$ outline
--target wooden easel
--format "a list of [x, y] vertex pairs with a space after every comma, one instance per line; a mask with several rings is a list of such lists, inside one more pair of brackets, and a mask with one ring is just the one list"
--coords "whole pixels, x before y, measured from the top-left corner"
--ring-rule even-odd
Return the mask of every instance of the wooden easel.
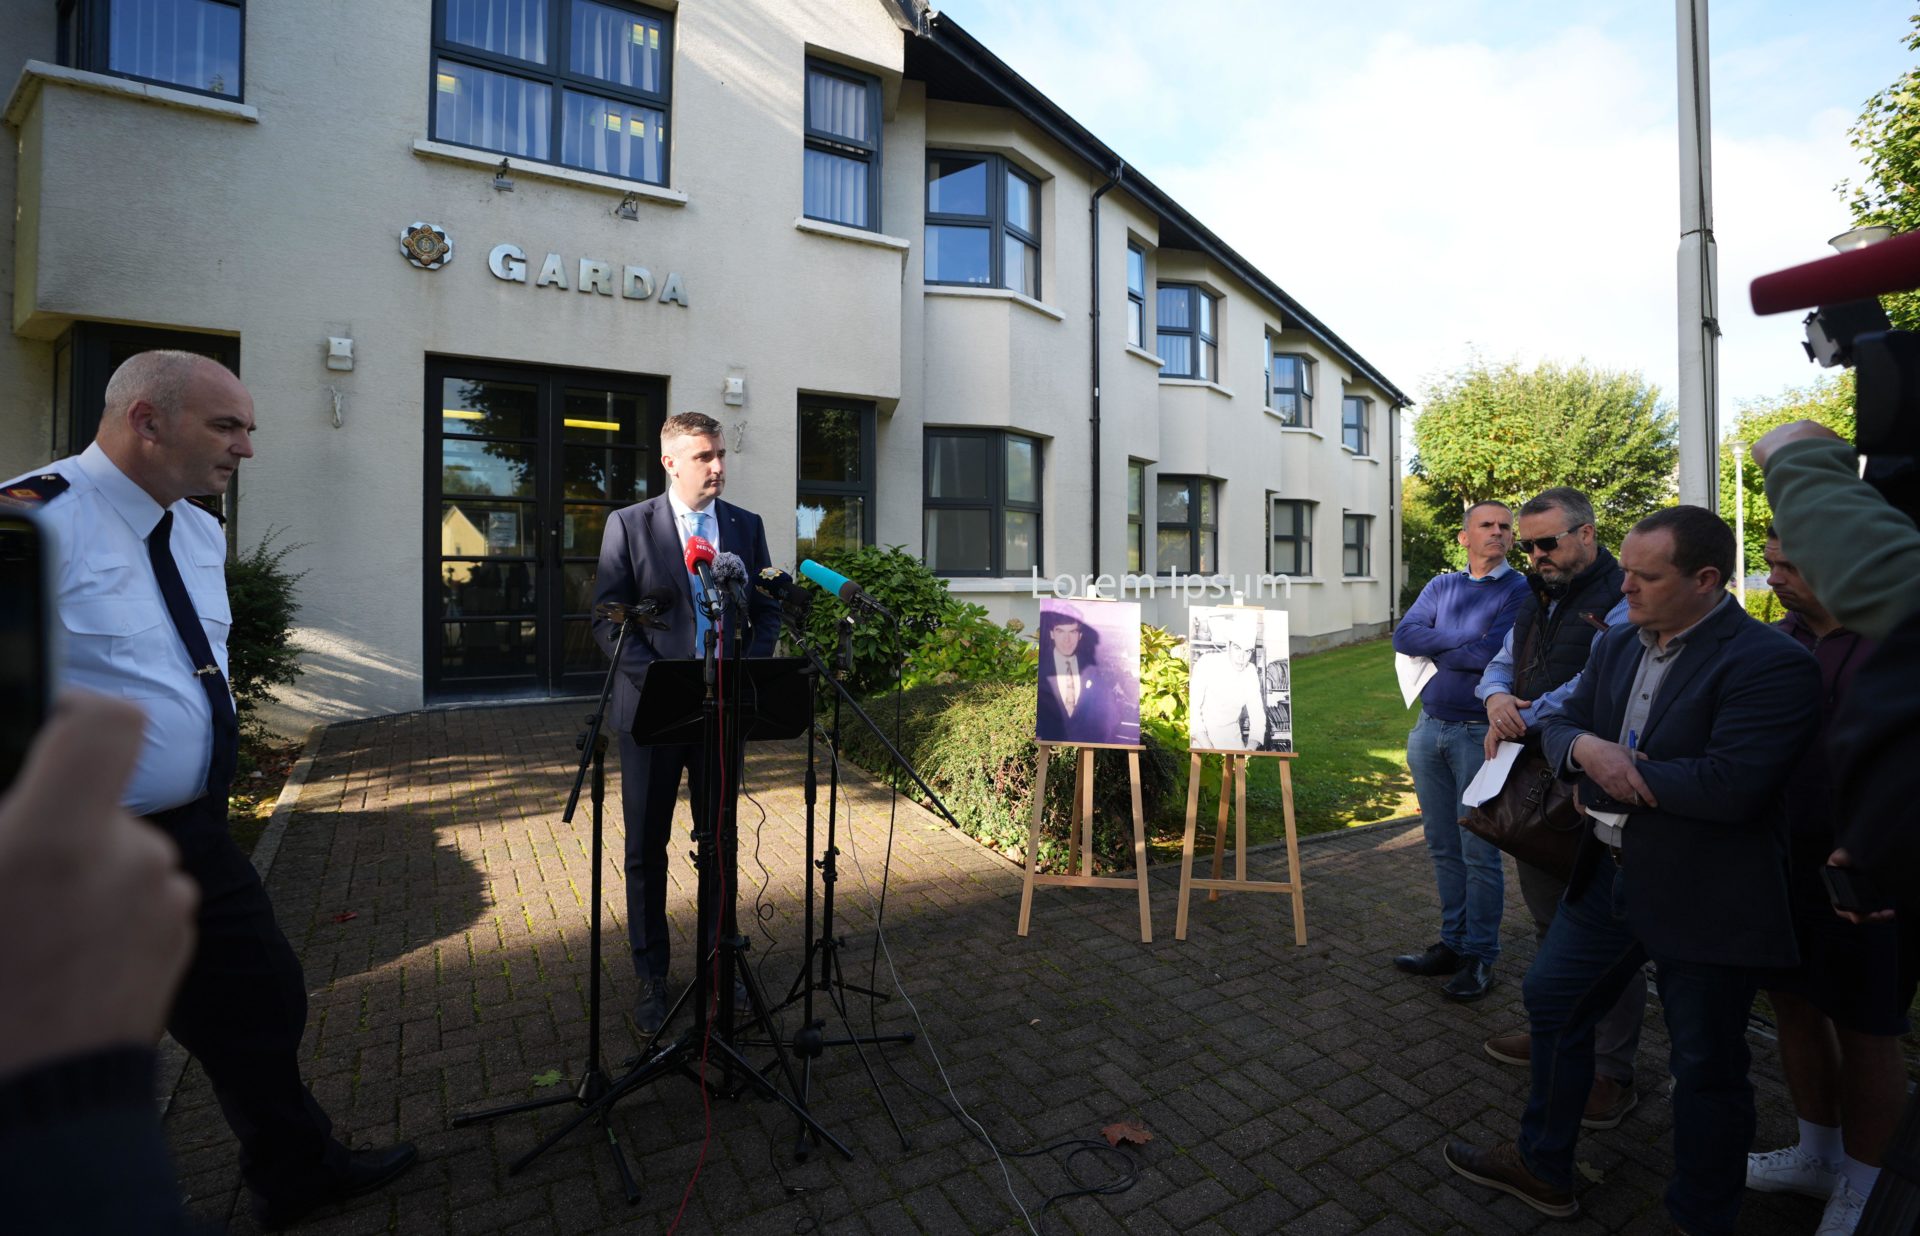
[[[1176, 940], [1185, 940], [1191, 891], [1196, 887], [1209, 890], [1209, 901], [1217, 900], [1220, 892], [1284, 893], [1291, 895], [1296, 946], [1306, 944], [1306, 921], [1289, 763], [1298, 756], [1293, 752], [1220, 751], [1223, 765], [1211, 878], [1194, 879], [1193, 868], [1203, 755], [1215, 753], [1195, 750], [1190, 753], [1189, 787], [1182, 857], [1182, 872], [1175, 933]], [[1277, 759], [1282, 794], [1285, 837], [1290, 879], [1285, 882], [1248, 880], [1247, 873], [1247, 827], [1246, 786], [1252, 757]], [[1231, 879], [1223, 878], [1229, 795], [1234, 800], [1236, 876]]]
[[[1037, 767], [1025, 873], [1017, 935], [1028, 936], [1035, 886], [1118, 888], [1134, 887], [1137, 891], [1142, 943], [1152, 942], [1146, 863], [1146, 848], [1140, 765], [1140, 746], [1054, 743], [1038, 742]], [[1131, 793], [1135, 867], [1133, 877], [1096, 877], [1092, 873], [1094, 843], [1093, 820], [1093, 780], [1094, 752], [1101, 748], [1127, 751]], [[1051, 751], [1054, 746], [1076, 746], [1078, 750], [1073, 808], [1069, 820], [1069, 871], [1078, 866], [1079, 874], [1042, 874], [1037, 871], [1039, 837], [1044, 816], [1047, 773]]]

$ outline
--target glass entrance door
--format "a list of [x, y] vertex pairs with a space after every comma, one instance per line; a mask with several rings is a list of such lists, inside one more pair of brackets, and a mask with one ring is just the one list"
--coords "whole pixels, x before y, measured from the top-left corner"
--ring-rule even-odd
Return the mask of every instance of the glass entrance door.
[[428, 568], [425, 638], [428, 696], [437, 699], [587, 692], [597, 688], [606, 663], [589, 634], [590, 605], [602, 532], [609, 513], [660, 491], [663, 480], [656, 447], [665, 394], [661, 379], [437, 360], [428, 365], [426, 557]]

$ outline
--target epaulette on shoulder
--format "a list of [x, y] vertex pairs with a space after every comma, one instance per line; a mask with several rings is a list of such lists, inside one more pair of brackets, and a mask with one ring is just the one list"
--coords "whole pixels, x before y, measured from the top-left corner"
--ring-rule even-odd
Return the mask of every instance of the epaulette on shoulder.
[[24, 478], [0, 490], [0, 503], [24, 507], [39, 507], [70, 488], [70, 480], [56, 471]]
[[220, 509], [220, 503], [218, 497], [197, 495], [188, 497], [187, 501], [213, 517], [220, 524], [224, 527], [225, 519]]

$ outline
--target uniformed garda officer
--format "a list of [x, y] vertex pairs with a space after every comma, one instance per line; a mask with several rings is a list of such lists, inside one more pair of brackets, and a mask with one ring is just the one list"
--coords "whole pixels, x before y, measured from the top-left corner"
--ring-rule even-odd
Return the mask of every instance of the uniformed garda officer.
[[250, 447], [255, 423], [251, 397], [235, 376], [207, 357], [158, 350], [129, 358], [110, 378], [97, 439], [85, 452], [0, 486], [0, 498], [37, 507], [49, 532], [58, 619], [64, 628], [59, 683], [133, 700], [147, 713], [144, 746], [124, 804], [168, 833], [180, 848], [183, 868], [201, 887], [197, 949], [176, 998], [167, 1028], [203, 1064], [241, 1149], [241, 1168], [263, 1225], [282, 1227], [318, 1205], [385, 1185], [410, 1167], [417, 1155], [411, 1144], [351, 1153], [330, 1135], [331, 1123], [300, 1078], [296, 1059], [307, 1012], [304, 976], [254, 868], [227, 832], [226, 803], [237, 754], [237, 719], [226, 676], [229, 609], [224, 580], [225, 540], [220, 517], [192, 497], [222, 494]]

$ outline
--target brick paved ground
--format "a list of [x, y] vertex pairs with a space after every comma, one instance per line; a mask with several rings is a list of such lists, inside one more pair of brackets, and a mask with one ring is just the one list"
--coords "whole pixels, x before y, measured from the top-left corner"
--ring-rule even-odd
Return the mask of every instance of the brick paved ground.
[[[895, 838], [886, 937], [958, 1095], [1004, 1150], [1097, 1135], [1102, 1124], [1137, 1119], [1153, 1133], [1131, 1190], [1056, 1205], [1045, 1231], [1146, 1233], [1516, 1233], [1550, 1225], [1446, 1172], [1438, 1148], [1451, 1129], [1479, 1138], [1511, 1135], [1526, 1086], [1520, 1071], [1493, 1062], [1478, 1049], [1487, 1035], [1519, 1027], [1518, 977], [1533, 952], [1512, 879], [1501, 986], [1470, 1009], [1446, 1005], [1430, 982], [1398, 975], [1385, 963], [1433, 936], [1434, 895], [1417, 827], [1364, 830], [1306, 846], [1310, 945], [1291, 946], [1284, 898], [1232, 897], [1195, 906], [1189, 941], [1172, 940], [1177, 871], [1152, 873], [1156, 943], [1141, 945], [1131, 894], [1039, 890], [1032, 936], [1015, 936], [1019, 870], [903, 802]], [[605, 1147], [583, 1132], [515, 1177], [505, 1167], [571, 1109], [471, 1128], [448, 1129], [453, 1112], [552, 1092], [531, 1087], [533, 1075], [580, 1065], [584, 1040], [589, 870], [585, 811], [572, 829], [559, 825], [580, 704], [428, 712], [335, 727], [326, 736], [269, 878], [282, 923], [302, 955], [312, 996], [304, 1068], [342, 1135], [353, 1143], [419, 1142], [423, 1163], [388, 1192], [324, 1214], [300, 1230], [338, 1234], [664, 1232], [699, 1156], [704, 1121], [698, 1090], [672, 1077], [617, 1108], [612, 1126], [638, 1163], [642, 1197], [627, 1206]], [[792, 1120], [771, 1102], [715, 1102], [708, 1159], [681, 1225], [688, 1233], [1004, 1233], [1019, 1228], [993, 1156], [924, 1094], [940, 1088], [926, 1044], [887, 1050], [900, 1076], [881, 1069], [882, 1087], [908, 1130], [903, 1149], [859, 1063], [844, 1048], [824, 1058], [815, 1113], [857, 1151], [846, 1164], [830, 1154], [796, 1165]], [[771, 872], [767, 923], [755, 944], [770, 986], [784, 992], [802, 949], [799, 744], [761, 750], [750, 760], [747, 789], [766, 812], [758, 853]], [[1670, 1109], [1650, 1094], [1620, 1128], [1582, 1142], [1580, 1159], [1602, 1181], [1566, 1233], [1666, 1230], [1657, 1202], [1669, 1151]], [[187, 1072], [167, 1120], [180, 1169], [197, 1212], [251, 1232], [233, 1144], [197, 1065]], [[872, 936], [871, 902], [859, 873], [877, 885], [887, 838], [886, 797], [863, 779], [851, 791], [856, 813], [840, 901], [851, 954], [863, 983]], [[635, 1048], [625, 1014], [634, 990], [623, 943], [618, 797], [609, 797], [606, 964], [610, 1055], [616, 1063]], [[1108, 1179], [1111, 1168], [1092, 1158], [1008, 1158], [1006, 1169], [1029, 1212], [1049, 1194]], [[1815, 1223], [1815, 1203], [1754, 1197], [1743, 1216], [1743, 1232], [1804, 1233]], [[1762, 1142], [1786, 1140], [1793, 1126], [1770, 1046], [1758, 1043]], [[691, 869], [675, 844], [676, 978], [685, 977]], [[743, 801], [743, 907], [762, 878], [751, 856], [757, 808]], [[1651, 1020], [1642, 1049], [1644, 1077], [1664, 1076], [1665, 1032]], [[911, 1025], [898, 998], [880, 1007], [884, 1031]], [[1262, 851], [1254, 874], [1283, 879], [1283, 855]]]

